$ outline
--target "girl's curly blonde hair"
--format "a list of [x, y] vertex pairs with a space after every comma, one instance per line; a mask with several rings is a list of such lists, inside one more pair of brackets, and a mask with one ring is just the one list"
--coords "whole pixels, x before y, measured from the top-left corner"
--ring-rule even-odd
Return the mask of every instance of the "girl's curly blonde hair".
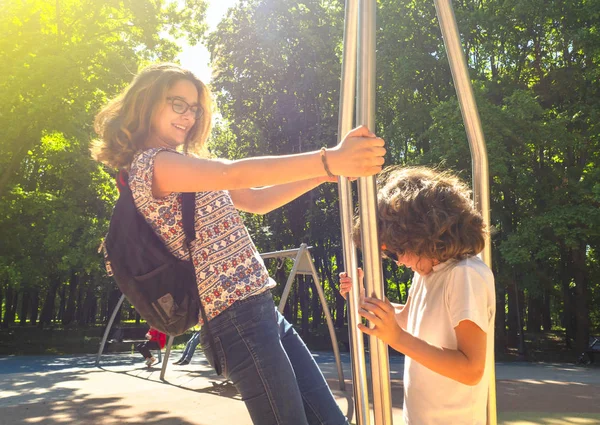
[[118, 96], [107, 104], [96, 116], [94, 128], [100, 139], [92, 141], [91, 150], [92, 158], [113, 168], [129, 168], [135, 153], [143, 149], [145, 140], [149, 137], [153, 115], [156, 111], [157, 106], [166, 95], [167, 91], [178, 81], [184, 79], [193, 83], [197, 88], [199, 99], [199, 105], [203, 108], [204, 112], [191, 129], [183, 146], [183, 152], [196, 153], [202, 149], [210, 131], [212, 114], [211, 109], [211, 98], [209, 90], [192, 72], [185, 69], [176, 64], [163, 63], [151, 65], [145, 68], [135, 77], [130, 85]]
[[[387, 167], [378, 178], [378, 199], [377, 226], [380, 243], [388, 250], [397, 253], [406, 252], [443, 262], [452, 259], [461, 259], [479, 254], [484, 248], [486, 229], [482, 217], [474, 207], [468, 187], [456, 176], [448, 172], [441, 172], [425, 167]], [[360, 222], [357, 217], [354, 226], [353, 238], [358, 247], [361, 243]]]

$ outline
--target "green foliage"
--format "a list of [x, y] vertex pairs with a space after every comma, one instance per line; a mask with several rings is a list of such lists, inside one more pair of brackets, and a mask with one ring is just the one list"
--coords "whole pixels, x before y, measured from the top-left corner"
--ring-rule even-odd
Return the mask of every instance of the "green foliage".
[[[0, 127], [4, 130], [0, 146], [0, 287], [5, 318], [12, 302], [5, 299], [32, 289], [45, 296], [57, 278], [63, 291], [74, 270], [85, 282], [79, 290], [78, 306], [89, 289], [105, 316], [109, 297], [100, 289], [105, 283], [96, 247], [105, 230], [116, 192], [110, 176], [90, 160], [87, 152], [93, 118], [101, 105], [124, 87], [139, 67], [149, 62], [174, 60], [182, 36], [192, 44], [203, 40], [211, 51], [214, 76], [212, 84], [219, 110], [209, 147], [213, 156], [231, 158], [298, 153], [336, 144], [344, 7], [340, 0], [248, 0], [237, 2], [212, 34], [205, 34], [206, 1], [68, 0], [3, 2], [0, 83]], [[583, 0], [566, 2], [458, 1], [454, 5], [486, 140], [490, 167], [494, 267], [499, 299], [508, 301], [507, 309], [499, 309], [499, 329], [517, 333], [514, 287], [519, 295], [521, 315], [533, 329], [542, 315], [552, 318], [549, 328], [563, 326], [569, 338], [582, 342], [586, 331], [600, 327], [600, 270], [599, 265], [600, 219], [600, 95], [597, 82], [600, 76], [600, 3]], [[427, 164], [455, 170], [466, 180], [472, 179], [469, 148], [433, 3], [410, 0], [379, 0], [377, 42], [377, 133], [387, 141], [387, 164]], [[336, 291], [338, 273], [343, 269], [340, 241], [338, 201], [335, 185], [328, 183], [266, 216], [245, 215], [246, 224], [261, 252], [293, 248], [309, 243], [331, 308], [342, 316], [344, 307]], [[389, 298], [405, 301], [412, 273], [388, 264], [383, 268]], [[286, 263], [279, 272], [274, 262], [267, 263], [273, 276], [287, 276], [292, 265]], [[311, 302], [296, 317], [315, 314]], [[303, 294], [293, 295], [296, 305]]]
[[[5, 325], [12, 321], [6, 314], [8, 305], [14, 316], [20, 316], [12, 302], [17, 299], [27, 315], [27, 303], [37, 309], [44, 303], [49, 306], [47, 322], [54, 316], [54, 296], [58, 293], [62, 299], [61, 316], [64, 312], [66, 282], [69, 278], [69, 302], [72, 308], [68, 313], [72, 317], [77, 307], [79, 318], [94, 314], [104, 273], [98, 246], [107, 229], [108, 220], [117, 195], [111, 176], [89, 157], [89, 140], [94, 137], [92, 126], [94, 116], [105, 102], [116, 95], [130, 80], [139, 67], [153, 61], [172, 61], [180, 50], [176, 37], [186, 34], [188, 41], [194, 43], [202, 37], [206, 28], [204, 18], [207, 4], [202, 0], [141, 2], [136, 0], [61, 0], [54, 2], [39, 0], [17, 1], [3, 1], [0, 28], [5, 35], [0, 41], [0, 58], [3, 64], [0, 74], [0, 127], [4, 129], [0, 147], [0, 229], [3, 241], [0, 247], [0, 294], [10, 296], [16, 292], [15, 300], [2, 297]], [[78, 287], [76, 276], [83, 280]]]
[[[555, 308], [562, 308], [563, 286], [574, 284], [583, 288], [582, 275], [597, 289], [599, 277], [595, 269], [573, 264], [582, 245], [588, 247], [588, 260], [597, 247], [600, 224], [598, 210], [598, 87], [592, 84], [598, 77], [598, 4], [582, 1], [570, 3], [478, 1], [455, 4], [487, 144], [490, 168], [495, 267], [500, 295], [516, 276], [529, 301], [548, 296], [559, 298]], [[335, 104], [339, 82], [341, 39], [341, 2], [318, 3], [309, 1], [300, 6], [293, 2], [264, 0], [240, 3], [208, 38], [216, 71], [214, 83], [221, 111], [229, 124], [227, 131], [221, 129], [218, 135], [238, 144], [218, 152], [232, 157], [299, 152], [335, 142]], [[469, 181], [471, 166], [469, 148], [433, 3], [405, 0], [383, 1], [379, 3], [377, 50], [377, 132], [387, 140], [388, 163], [428, 164], [455, 170]], [[336, 193], [325, 185], [306, 197], [264, 218], [259, 222], [279, 244], [268, 238], [260, 247], [264, 250], [291, 247], [305, 241], [320, 248], [330, 259], [339, 248], [338, 215]], [[390, 278], [388, 290], [403, 297], [406, 291]], [[573, 297], [589, 297], [585, 291]], [[570, 313], [563, 310], [563, 322]]]

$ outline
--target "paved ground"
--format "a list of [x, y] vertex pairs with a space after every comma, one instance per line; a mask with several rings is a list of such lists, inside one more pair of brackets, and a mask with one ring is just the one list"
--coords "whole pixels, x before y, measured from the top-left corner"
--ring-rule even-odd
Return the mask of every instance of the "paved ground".
[[[251, 425], [250, 419], [234, 388], [213, 374], [201, 354], [195, 357], [193, 363], [187, 366], [169, 366], [164, 382], [160, 381], [160, 365], [148, 370], [139, 360], [139, 355], [121, 353], [102, 356], [101, 368], [94, 367], [95, 356], [42, 356], [0, 357], [0, 425], [118, 424], [173, 425], [207, 425], [220, 424]], [[550, 364], [498, 364], [496, 369], [497, 385], [498, 423], [502, 425], [581, 425], [600, 424], [600, 369]], [[353, 419], [353, 405], [351, 401], [350, 363], [347, 355], [343, 355], [344, 370], [346, 378], [346, 392], [340, 391], [334, 359], [330, 353], [316, 353], [315, 357], [326, 376], [342, 409], [349, 417]], [[402, 424], [402, 379], [403, 357], [391, 357], [390, 362], [394, 424]], [[178, 358], [177, 351], [171, 358]]]

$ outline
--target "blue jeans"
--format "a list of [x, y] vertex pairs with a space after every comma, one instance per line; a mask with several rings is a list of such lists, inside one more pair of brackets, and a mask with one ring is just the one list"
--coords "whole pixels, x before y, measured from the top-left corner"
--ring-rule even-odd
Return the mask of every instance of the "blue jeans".
[[211, 347], [205, 334], [205, 326], [201, 330], [201, 340], [207, 358], [212, 362], [214, 349], [224, 376], [234, 384], [246, 405], [254, 424], [267, 425], [347, 425], [348, 423], [337, 404], [321, 372], [303, 341], [283, 316], [275, 309], [270, 291], [237, 302], [209, 322], [209, 327], [214, 339], [215, 347]]
[[186, 360], [189, 362], [192, 358], [195, 351], [197, 347], [200, 342], [200, 331], [198, 331], [193, 334], [193, 335], [188, 341], [182, 354], [180, 361]]

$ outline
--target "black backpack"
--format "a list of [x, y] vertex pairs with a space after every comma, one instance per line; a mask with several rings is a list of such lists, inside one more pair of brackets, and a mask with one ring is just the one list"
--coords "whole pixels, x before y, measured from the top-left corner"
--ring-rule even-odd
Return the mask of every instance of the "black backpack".
[[[180, 260], [171, 254], [141, 214], [137, 211], [129, 185], [127, 172], [122, 169], [117, 178], [117, 183], [120, 193], [111, 218], [109, 230], [104, 242], [104, 251], [109, 270], [115, 279], [119, 288], [140, 315], [152, 327], [168, 335], [177, 336], [198, 324], [198, 319], [200, 311], [205, 324], [207, 320], [199, 296], [193, 262]], [[195, 238], [194, 224], [195, 202], [195, 193], [184, 193], [182, 198], [183, 206], [183, 224], [188, 246]]]

